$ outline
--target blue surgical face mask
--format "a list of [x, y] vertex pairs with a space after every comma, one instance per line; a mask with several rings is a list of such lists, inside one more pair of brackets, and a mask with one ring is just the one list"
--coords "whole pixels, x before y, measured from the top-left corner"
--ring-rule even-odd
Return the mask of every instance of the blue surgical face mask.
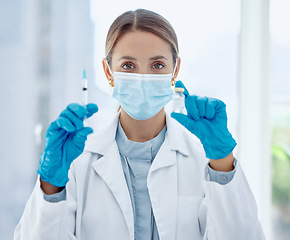
[[137, 120], [145, 120], [150, 118], [154, 116], [171, 100], [173, 95], [173, 91], [171, 85], [171, 80], [174, 74], [142, 74], [134, 73], [118, 72], [114, 72], [114, 81], [115, 87], [114, 88], [112, 97], [118, 100], [119, 103], [128, 115]]

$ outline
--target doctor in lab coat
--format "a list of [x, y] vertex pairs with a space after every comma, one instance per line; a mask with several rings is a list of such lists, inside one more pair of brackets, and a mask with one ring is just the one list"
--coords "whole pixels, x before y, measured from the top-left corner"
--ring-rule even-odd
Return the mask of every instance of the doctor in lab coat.
[[[108, 33], [106, 44], [106, 57], [103, 61], [104, 70], [110, 85], [114, 87], [114, 96], [120, 103], [120, 109], [103, 130], [93, 133], [88, 127], [84, 128], [82, 121], [85, 115], [89, 117], [97, 111], [96, 106], [90, 105], [85, 109], [77, 104], [70, 104], [49, 128], [46, 137], [46, 146], [40, 160], [37, 182], [24, 210], [22, 217], [15, 230], [14, 240], [54, 239], [115, 240], [172, 240], [200, 239], [221, 240], [251, 239], [256, 240], [265, 239], [257, 214], [256, 203], [239, 162], [233, 155], [232, 151], [236, 144], [226, 126], [225, 106], [220, 100], [190, 95], [181, 81], [175, 84], [185, 89], [185, 103], [187, 114], [175, 114], [165, 113], [164, 106], [172, 97], [167, 84], [174, 85], [180, 66], [176, 36], [170, 24], [158, 14], [142, 9], [125, 12], [115, 20]], [[152, 103], [152, 97], [156, 105], [145, 105]], [[153, 82], [154, 88], [148, 84]]]

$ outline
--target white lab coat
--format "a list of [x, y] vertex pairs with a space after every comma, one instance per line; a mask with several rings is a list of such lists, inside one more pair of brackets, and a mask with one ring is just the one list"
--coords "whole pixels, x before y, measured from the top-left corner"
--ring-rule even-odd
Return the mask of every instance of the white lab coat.
[[[201, 239], [218, 240], [256, 240], [265, 239], [257, 214], [256, 204], [239, 162], [237, 162], [235, 175], [231, 182], [225, 185], [210, 181], [205, 165], [208, 161], [205, 156], [202, 146], [197, 138], [168, 115], [166, 115], [167, 131], [165, 139], [150, 168], [147, 179], [147, 184], [158, 231], [161, 240], [197, 240]], [[34, 189], [27, 203], [22, 217], [14, 233], [14, 240], [63, 240], [67, 239], [98, 240], [134, 240], [134, 223], [132, 206], [115, 138], [116, 131], [119, 115], [115, 115], [108, 127], [101, 132], [91, 134], [86, 143], [85, 151], [72, 163], [69, 175], [70, 179], [66, 187], [66, 200], [55, 203], [44, 200], [43, 195], [38, 178]]]

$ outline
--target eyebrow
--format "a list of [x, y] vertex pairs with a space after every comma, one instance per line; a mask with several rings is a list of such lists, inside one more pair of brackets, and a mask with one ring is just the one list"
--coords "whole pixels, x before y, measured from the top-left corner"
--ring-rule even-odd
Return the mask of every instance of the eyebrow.
[[[169, 60], [167, 58], [161, 55], [156, 56], [152, 57], [148, 60], [153, 60], [162, 59]], [[137, 60], [136, 58], [129, 56], [122, 56], [122, 57], [117, 60], [119, 61], [123, 59], [132, 60], [134, 61]]]
[[122, 56], [122, 57], [117, 60], [119, 61], [123, 59], [132, 60], [138, 60], [136, 58], [129, 56]]

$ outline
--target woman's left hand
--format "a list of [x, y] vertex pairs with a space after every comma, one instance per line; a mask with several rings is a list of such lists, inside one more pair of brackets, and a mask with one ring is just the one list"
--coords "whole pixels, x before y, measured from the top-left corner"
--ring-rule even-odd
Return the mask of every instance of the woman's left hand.
[[194, 95], [190, 95], [185, 87], [181, 81], [177, 81], [174, 87], [180, 87], [184, 88], [185, 102], [185, 106], [187, 111], [187, 115], [179, 113], [171, 113], [171, 117], [175, 119], [192, 133], [197, 136], [200, 140], [204, 148], [207, 158], [212, 159], [220, 159], [224, 158], [230, 154], [236, 146], [236, 142], [230, 133], [227, 128], [227, 122], [226, 105], [220, 100], [214, 98], [202, 97]]

